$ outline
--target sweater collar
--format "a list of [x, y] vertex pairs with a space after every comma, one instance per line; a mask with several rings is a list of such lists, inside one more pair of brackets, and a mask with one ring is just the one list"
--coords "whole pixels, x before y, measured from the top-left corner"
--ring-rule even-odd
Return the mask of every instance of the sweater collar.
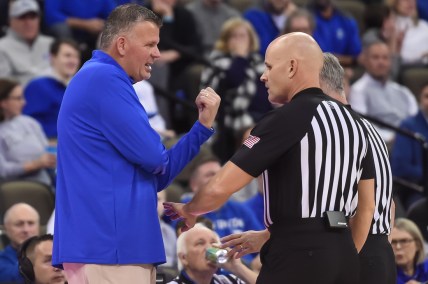
[[101, 50], [94, 50], [92, 53], [92, 58], [89, 60], [95, 62], [100, 62], [105, 64], [109, 64], [114, 66], [121, 70], [128, 79], [131, 84], [134, 84], [134, 81], [132, 77], [130, 77], [115, 59], [105, 52]]

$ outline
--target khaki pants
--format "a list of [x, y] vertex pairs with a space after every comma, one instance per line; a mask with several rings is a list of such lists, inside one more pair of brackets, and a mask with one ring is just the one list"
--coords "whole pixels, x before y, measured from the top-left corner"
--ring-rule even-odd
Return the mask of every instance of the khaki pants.
[[92, 264], [70, 263], [64, 263], [63, 266], [69, 284], [155, 284], [156, 280], [156, 270], [153, 265], [104, 265]]

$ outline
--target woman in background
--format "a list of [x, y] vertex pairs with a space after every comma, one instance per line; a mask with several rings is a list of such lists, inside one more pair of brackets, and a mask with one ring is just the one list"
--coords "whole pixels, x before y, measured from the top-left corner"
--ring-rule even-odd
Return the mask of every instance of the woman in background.
[[16, 82], [6, 79], [0, 79], [0, 180], [22, 179], [38, 181], [49, 185], [53, 184], [47, 170], [55, 167], [56, 163], [56, 155], [45, 152], [48, 145], [47, 139], [39, 123], [31, 117], [22, 114], [22, 110], [25, 104], [22, 86]]
[[395, 22], [396, 28], [398, 32], [404, 32], [404, 36], [401, 49], [401, 56], [403, 64], [410, 64], [415, 65], [424, 64], [428, 64], [428, 22], [418, 17], [416, 0], [389, 0], [389, 4], [396, 14]]
[[223, 163], [228, 160], [234, 153], [241, 141], [242, 133], [255, 122], [256, 122], [268, 111], [272, 109], [272, 107], [268, 100], [267, 90], [260, 79], [265, 67], [263, 58], [259, 55], [259, 40], [254, 30], [249, 22], [241, 18], [232, 18], [224, 23], [219, 37], [215, 45], [214, 51], [210, 54], [209, 61], [212, 65], [203, 71], [201, 77], [201, 83], [203, 88], [209, 86], [222, 96], [222, 103], [217, 118], [217, 127], [218, 131], [217, 138], [213, 145], [213, 150]]
[[391, 242], [395, 256], [397, 268], [397, 284], [416, 284], [423, 283], [428, 280], [428, 261], [425, 257], [423, 238], [420, 231], [415, 223], [405, 218], [397, 218], [391, 233]]

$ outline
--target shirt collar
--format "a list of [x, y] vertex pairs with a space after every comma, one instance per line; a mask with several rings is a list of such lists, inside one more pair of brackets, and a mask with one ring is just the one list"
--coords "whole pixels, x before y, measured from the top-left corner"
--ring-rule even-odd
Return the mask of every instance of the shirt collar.
[[368, 73], [366, 72], [367, 73], [363, 74], [363, 78], [369, 82], [371, 84], [373, 84], [382, 88], [383, 88], [389, 83], [389, 79], [388, 79], [384, 82], [377, 80]]
[[133, 78], [128, 75], [122, 67], [115, 59], [105, 52], [101, 50], [94, 50], [92, 53], [92, 57], [90, 60], [90, 61], [101, 62], [103, 63], [112, 65], [118, 68], [124, 73], [126, 77], [128, 77], [130, 83], [133, 84], [134, 84], [134, 82]]
[[317, 95], [324, 94], [322, 90], [321, 89], [316, 87], [311, 87], [313, 88], [309, 88], [302, 90], [295, 94], [291, 100], [291, 101], [295, 99], [295, 98], [299, 96], [310, 95]]

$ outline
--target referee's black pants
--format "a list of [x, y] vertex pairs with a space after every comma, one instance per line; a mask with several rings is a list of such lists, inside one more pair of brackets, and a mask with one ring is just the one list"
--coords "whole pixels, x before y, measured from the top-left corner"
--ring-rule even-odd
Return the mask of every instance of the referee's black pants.
[[396, 267], [394, 254], [387, 235], [369, 235], [359, 255], [360, 263], [360, 284], [396, 284]]
[[351, 233], [349, 229], [328, 229], [325, 224], [322, 218], [310, 218], [299, 220], [299, 224], [275, 224], [270, 228], [271, 236], [262, 248], [260, 253], [262, 265], [262, 268], [257, 279], [257, 284], [282, 284], [295, 283], [310, 284], [314, 283], [321, 284], [355, 284], [359, 283], [359, 265], [358, 254], [353, 241]]

